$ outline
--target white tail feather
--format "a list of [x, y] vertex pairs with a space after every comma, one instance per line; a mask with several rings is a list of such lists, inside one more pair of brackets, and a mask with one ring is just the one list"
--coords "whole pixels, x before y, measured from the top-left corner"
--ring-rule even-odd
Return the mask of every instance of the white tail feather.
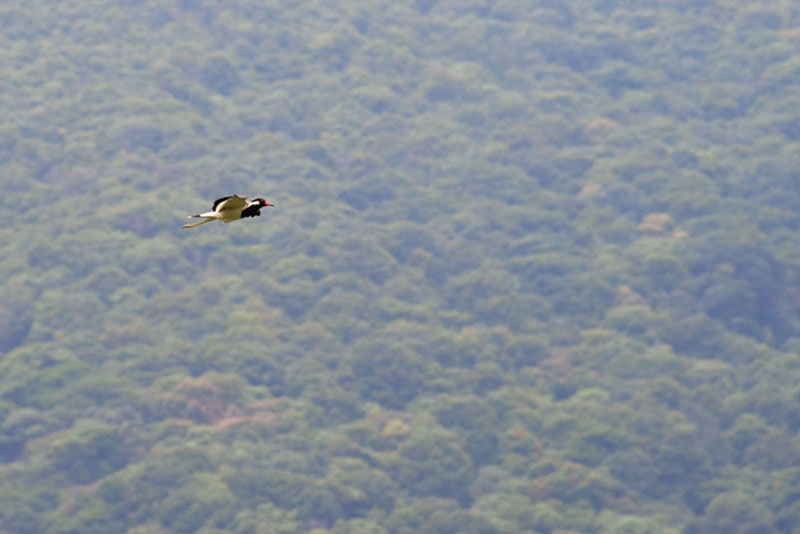
[[205, 218], [204, 220], [194, 223], [186, 224], [181, 227], [183, 228], [193, 228], [206, 223], [210, 222], [215, 219], [209, 218]]

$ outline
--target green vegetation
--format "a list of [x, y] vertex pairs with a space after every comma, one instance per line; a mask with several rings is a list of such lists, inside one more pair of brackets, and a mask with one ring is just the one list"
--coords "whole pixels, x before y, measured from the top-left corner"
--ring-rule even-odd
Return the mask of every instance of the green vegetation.
[[[800, 96], [800, 7], [796, 2], [585, 0], [519, 2], [464, 0], [379, 1], [127, 0], [104, 2], [14, 2], [0, 8], [0, 153], [3, 224], [0, 241], [0, 532], [19, 534], [317, 534], [800, 533]], [[183, 217], [230, 193], [264, 196], [277, 205], [257, 219], [182, 230]]]

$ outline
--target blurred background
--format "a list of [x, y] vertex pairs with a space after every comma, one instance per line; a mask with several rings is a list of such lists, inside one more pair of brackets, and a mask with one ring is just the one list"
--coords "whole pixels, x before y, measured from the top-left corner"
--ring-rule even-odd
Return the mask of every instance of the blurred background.
[[[800, 533], [800, 235], [800, 6], [797, 2], [605, 0], [359, 0], [182, 0], [36, 1], [0, 5], [0, 376], [0, 534], [313, 534]], [[208, 210], [214, 199], [236, 193], [276, 203], [259, 218], [182, 230], [186, 215]]]

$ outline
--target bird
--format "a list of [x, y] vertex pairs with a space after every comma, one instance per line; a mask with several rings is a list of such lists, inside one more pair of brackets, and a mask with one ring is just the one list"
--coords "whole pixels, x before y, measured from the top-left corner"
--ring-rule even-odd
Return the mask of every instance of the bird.
[[257, 198], [251, 201], [247, 201], [247, 197], [235, 195], [222, 197], [214, 201], [211, 211], [190, 216], [187, 218], [201, 218], [204, 220], [194, 223], [184, 224], [181, 228], [193, 228], [206, 223], [216, 220], [220, 220], [225, 223], [244, 218], [260, 216], [260, 210], [264, 207], [272, 207], [275, 205], [268, 202], [263, 198]]

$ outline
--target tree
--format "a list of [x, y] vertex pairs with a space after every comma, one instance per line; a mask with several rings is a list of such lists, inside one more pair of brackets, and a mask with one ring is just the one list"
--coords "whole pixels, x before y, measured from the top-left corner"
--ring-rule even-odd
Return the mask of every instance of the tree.
[[238, 88], [241, 82], [238, 72], [234, 66], [224, 57], [220, 56], [212, 56], [206, 60], [200, 72], [200, 79], [202, 84], [211, 91], [224, 95], [229, 95]]
[[468, 489], [474, 475], [474, 469], [471, 459], [450, 433], [439, 430], [432, 429], [414, 433], [399, 446], [397, 461], [391, 467], [394, 479], [403, 487], [409, 488], [412, 494], [420, 497], [431, 496], [455, 499], [464, 507], [471, 501]]
[[464, 441], [464, 449], [470, 457], [476, 467], [494, 462], [499, 449], [499, 425], [498, 416], [493, 406], [486, 401], [474, 396], [467, 397], [439, 396], [431, 399], [433, 405], [431, 410], [441, 425], [447, 428], [454, 429]]
[[156, 514], [164, 525], [173, 532], [189, 534], [195, 532], [206, 523], [225, 525], [232, 519], [235, 500], [227, 485], [211, 473], [196, 473], [190, 483], [171, 493], [159, 506]]
[[699, 534], [722, 532], [749, 534], [763, 533], [767, 534], [775, 532], [771, 515], [765, 507], [743, 493], [736, 492], [722, 493], [714, 498], [706, 508], [703, 515], [696, 524], [693, 531]]
[[55, 469], [65, 474], [74, 484], [86, 484], [97, 480], [125, 466], [133, 455], [133, 446], [119, 429], [94, 421], [82, 420], [77, 422], [64, 438], [54, 444], [50, 457]]
[[359, 343], [354, 349], [355, 353], [352, 364], [357, 387], [363, 399], [378, 402], [390, 408], [402, 408], [411, 400], [424, 390], [424, 372], [426, 367], [419, 355], [398, 344], [391, 344], [381, 341], [365, 341]]

